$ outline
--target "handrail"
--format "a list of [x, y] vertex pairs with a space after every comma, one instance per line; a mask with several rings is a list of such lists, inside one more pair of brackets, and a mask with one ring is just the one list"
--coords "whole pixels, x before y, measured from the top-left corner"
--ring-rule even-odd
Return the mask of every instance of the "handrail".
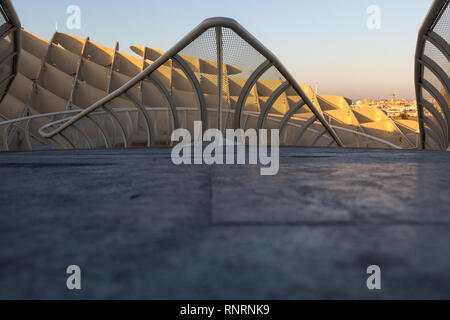
[[275, 66], [281, 74], [292, 86], [333, 138], [338, 146], [344, 146], [337, 135], [326, 121], [321, 113], [316, 108], [312, 102], [292, 76], [273, 53], [272, 53], [237, 22], [234, 19], [218, 17], [207, 19], [204, 21], [174, 46], [163, 54], [155, 61], [145, 69], [121, 87], [84, 110], [80, 113], [51, 132], [45, 132], [42, 127], [39, 132], [44, 138], [50, 138], [61, 132], [92, 112], [110, 102], [125, 93], [141, 81], [145, 79], [166, 62], [171, 59], [207, 30], [214, 27], [223, 27], [231, 29], [246, 41]]

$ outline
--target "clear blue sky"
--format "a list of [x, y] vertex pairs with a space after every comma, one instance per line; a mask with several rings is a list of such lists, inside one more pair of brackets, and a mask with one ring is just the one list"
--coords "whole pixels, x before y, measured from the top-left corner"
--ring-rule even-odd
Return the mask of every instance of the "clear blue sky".
[[[122, 50], [127, 52], [130, 45], [143, 45], [166, 50], [204, 19], [213, 16], [225, 16], [234, 18], [277, 55], [298, 81], [310, 85], [318, 84], [319, 93], [344, 95], [354, 99], [387, 97], [395, 92], [401, 97], [414, 98], [413, 77], [415, 45], [419, 28], [433, 0], [242, 0], [174, 0], [170, 1], [140, 0], [119, 1], [115, 0], [42, 0], [38, 1], [22, 0], [13, 0], [24, 28], [49, 40], [58, 22], [60, 32], [67, 32], [83, 37], [90, 36], [92, 41], [111, 47], [119, 40]], [[81, 30], [67, 30], [66, 23], [68, 16], [65, 9], [72, 4], [80, 6], [81, 10]], [[369, 17], [366, 11], [370, 5], [378, 5], [381, 9], [381, 30], [369, 30], [366, 23]]]

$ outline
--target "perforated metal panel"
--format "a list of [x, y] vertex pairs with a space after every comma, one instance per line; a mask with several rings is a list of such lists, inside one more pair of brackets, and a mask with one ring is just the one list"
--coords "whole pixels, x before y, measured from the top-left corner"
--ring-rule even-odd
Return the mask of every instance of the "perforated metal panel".
[[[1, 0], [0, 3], [0, 104], [2, 103], [10, 89], [13, 82], [18, 72], [19, 57], [21, 49], [21, 26], [20, 21], [11, 2], [8, 0]], [[15, 124], [16, 125], [0, 126], [0, 140], [7, 146], [15, 144], [17, 135], [23, 128], [23, 126]], [[8, 120], [10, 115], [6, 110], [0, 110], [0, 121]]]
[[450, 111], [449, 107], [450, 73], [450, 50], [449, 46], [450, 36], [450, 9], [448, 0], [436, 0], [433, 5], [420, 31], [419, 36], [416, 55], [416, 92], [419, 110], [419, 117], [421, 132], [422, 148], [427, 149], [441, 149], [446, 150], [449, 146]]

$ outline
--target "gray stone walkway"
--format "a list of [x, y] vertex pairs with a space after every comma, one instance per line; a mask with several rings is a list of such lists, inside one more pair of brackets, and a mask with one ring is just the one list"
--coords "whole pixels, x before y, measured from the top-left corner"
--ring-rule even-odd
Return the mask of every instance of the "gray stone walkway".
[[[261, 178], [258, 167], [246, 166], [173, 166], [170, 160], [170, 150], [80, 151], [0, 154], [0, 299], [27, 298], [168, 299], [311, 299], [450, 298], [450, 152], [380, 151], [317, 149], [282, 149], [280, 175]], [[66, 267], [74, 264], [82, 268], [82, 292], [71, 292], [66, 289]], [[374, 264], [382, 268], [382, 291], [372, 292], [366, 288], [366, 268]]]

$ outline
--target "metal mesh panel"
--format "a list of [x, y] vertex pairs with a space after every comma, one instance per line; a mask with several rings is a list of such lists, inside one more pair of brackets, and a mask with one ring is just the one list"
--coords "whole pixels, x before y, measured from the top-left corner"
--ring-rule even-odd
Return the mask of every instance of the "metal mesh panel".
[[242, 71], [238, 73], [230, 73], [230, 77], [248, 78], [257, 68], [262, 63], [266, 60], [263, 55], [262, 55], [232, 30], [228, 28], [222, 28], [223, 36], [224, 59], [224, 63], [238, 68]]
[[437, 102], [434, 98], [427, 90], [423, 89], [421, 89], [421, 94], [424, 100], [428, 102], [433, 105], [433, 106], [442, 116], [445, 120], [445, 116], [441, 109], [441, 108]]
[[[180, 56], [188, 62], [195, 73], [201, 85], [201, 89], [206, 101], [208, 114], [207, 121], [209, 128], [219, 128], [219, 123], [223, 130], [235, 127], [236, 109], [242, 106], [239, 128], [248, 129], [280, 129], [284, 117], [295, 104], [302, 100], [285, 78], [275, 66], [269, 66], [262, 74], [257, 73], [258, 68], [268, 60], [246, 41], [231, 29], [218, 27], [209, 29], [180, 52]], [[287, 131], [287, 135], [295, 135], [297, 131], [304, 131], [299, 139], [285, 139], [285, 142], [291, 141], [292, 145], [326, 145], [335, 140], [330, 137], [320, 121], [307, 121], [314, 116], [307, 105], [300, 114], [296, 112], [296, 124]], [[219, 82], [218, 51], [220, 39], [222, 43], [222, 83]], [[218, 93], [221, 92], [221, 113], [222, 119], [218, 119], [219, 100]], [[308, 127], [302, 130], [304, 124]], [[253, 84], [250, 80], [254, 77]], [[222, 90], [218, 89], [222, 84]]]
[[[441, 106], [431, 94], [425, 89], [421, 89], [421, 95], [431, 106], [424, 109], [424, 117], [433, 123], [434, 123], [434, 127], [431, 127], [425, 124], [427, 139], [427, 148], [432, 149], [440, 149], [446, 146], [439, 146], [440, 140], [445, 140], [444, 130], [443, 126], [447, 126], [446, 116]], [[424, 70], [424, 78], [431, 83], [434, 87], [440, 91], [441, 82], [435, 77], [433, 73], [426, 68]], [[440, 115], [439, 120], [432, 113], [433, 109]]]
[[[223, 53], [224, 63], [230, 66], [227, 70], [224, 80], [224, 94], [229, 95], [224, 97], [229, 102], [230, 110], [226, 115], [224, 121], [224, 128], [229, 129], [234, 128], [235, 124], [236, 109], [244, 89], [246, 83], [262, 63], [267, 59], [262, 55], [243, 39], [232, 30], [228, 28], [222, 28], [223, 40]], [[259, 106], [258, 96], [254, 85], [249, 91], [247, 99], [243, 103], [242, 113], [241, 117], [245, 117], [246, 112], [259, 112]], [[241, 121], [241, 127], [245, 128]]]
[[3, 11], [4, 11], [2, 7], [0, 5], [0, 26], [3, 26], [7, 21], [3, 13]]
[[[193, 122], [201, 120], [200, 104], [197, 95], [202, 94], [205, 100], [207, 112], [207, 128], [213, 128], [217, 127], [217, 113], [218, 89], [217, 85], [218, 81], [218, 72], [217, 53], [216, 32], [215, 28], [210, 28], [184, 48], [179, 54], [187, 63], [199, 81], [201, 92], [196, 93], [195, 88], [192, 88], [192, 94], [196, 95], [195, 99], [198, 103], [194, 111], [191, 105], [189, 110], [184, 112], [181, 116], [181, 126], [193, 132]], [[177, 104], [177, 110], [179, 109]]]
[[[246, 98], [243, 102], [241, 118], [239, 127], [245, 129], [255, 128], [274, 129], [282, 129], [284, 117], [301, 99], [297, 92], [293, 89], [292, 85], [286, 84], [286, 79], [275, 66], [272, 66], [258, 76], [256, 81], [249, 90]], [[227, 28], [223, 28], [224, 63], [239, 69], [238, 73], [228, 75], [224, 82], [225, 92], [229, 92], [232, 105], [234, 110], [243, 92], [246, 83], [267, 60], [265, 57], [232, 30]], [[284, 125], [290, 128], [283, 131], [282, 144], [287, 145], [319, 145], [328, 146], [334, 143], [334, 139], [329, 135], [320, 121], [308, 122], [313, 116], [314, 115], [307, 105], [294, 113], [295, 119]], [[295, 139], [296, 134], [301, 131], [304, 125], [309, 126], [305, 130], [305, 139]], [[227, 129], [232, 127], [232, 122], [228, 120], [226, 124]], [[310, 131], [319, 132], [320, 136], [316, 138]]]
[[426, 40], [425, 45], [424, 54], [427, 58], [428, 57], [438, 64], [440, 68], [446, 72], [448, 75], [450, 72], [450, 62], [440, 50], [436, 48], [433, 44]]
[[6, 12], [2, 6], [0, 6], [0, 22], [1, 34], [7, 35], [0, 39], [0, 56], [7, 60], [2, 62], [0, 73], [0, 102], [4, 97], [15, 76], [14, 72], [18, 65], [18, 60], [17, 55], [12, 57], [20, 35], [20, 21], [14, 21], [5, 16], [3, 12]]
[[[16, 77], [18, 69], [19, 56], [21, 32], [21, 26], [18, 17], [13, 14], [14, 10], [9, 6], [13, 6], [8, 2], [3, 2], [0, 6], [0, 27], [2, 35], [7, 35], [0, 39], [0, 55], [3, 60], [0, 66], [0, 123], [5, 120], [18, 116], [19, 112], [8, 107], [3, 103], [6, 99], [13, 100], [10, 95], [10, 89], [13, 82]], [[24, 121], [19, 123], [0, 125], [0, 142], [3, 142], [3, 146], [0, 146], [0, 150], [7, 150], [16, 149], [20, 144], [20, 139], [19, 135], [26, 131]]]
[[433, 31], [437, 33], [439, 35], [448, 43], [450, 42], [450, 7], [448, 1], [447, 4], [443, 10], [443, 12], [440, 18], [435, 25], [433, 29]]
[[213, 61], [217, 62], [216, 39], [216, 33], [215, 28], [211, 28], [206, 30], [202, 35], [198, 37], [180, 52], [181, 55], [199, 58], [209, 61]]
[[[134, 58], [102, 46], [94, 46], [87, 41], [68, 35], [58, 34], [56, 42], [67, 49], [62, 54], [71, 64], [72, 72], [61, 71], [58, 76], [66, 82], [72, 96], [67, 102], [68, 106], [74, 105], [74, 109], [88, 109], [82, 114], [73, 113], [54, 118], [38, 130], [45, 137], [58, 137], [70, 144], [73, 139], [75, 148], [95, 146], [124, 147], [138, 146], [170, 145], [170, 133], [176, 128], [185, 128], [194, 133], [194, 121], [202, 121], [204, 130], [211, 128], [220, 128], [224, 131], [231, 128], [258, 129], [281, 129], [286, 125], [284, 145], [311, 145], [330, 146], [334, 140], [326, 130], [327, 123], [321, 123], [311, 110], [316, 110], [314, 94], [308, 91], [309, 96], [301, 110], [290, 110], [301, 101], [305, 94], [298, 84], [288, 83], [279, 70], [283, 67], [277, 64], [277, 60], [254, 39], [238, 26], [228, 28], [210, 22], [191, 32], [190, 39], [178, 43], [165, 54], [159, 50], [142, 47], [132, 47], [133, 51], [142, 57], [142, 65]], [[66, 98], [49, 95], [49, 101], [56, 105]], [[140, 72], [140, 80], [132, 83], [128, 81]], [[107, 102], [97, 102], [107, 94]], [[88, 122], [88, 115], [99, 123]], [[282, 73], [292, 80], [285, 69]], [[59, 94], [50, 88], [53, 94]], [[79, 71], [74, 69], [80, 65]], [[165, 59], [159, 59], [164, 54]]]

